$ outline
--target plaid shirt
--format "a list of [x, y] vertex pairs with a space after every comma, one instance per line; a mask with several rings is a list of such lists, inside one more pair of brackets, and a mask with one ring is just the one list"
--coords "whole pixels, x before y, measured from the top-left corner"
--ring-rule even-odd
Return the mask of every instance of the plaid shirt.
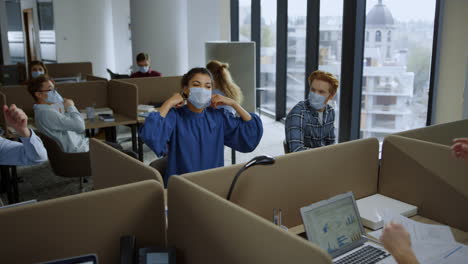
[[323, 146], [330, 145], [335, 143], [335, 134], [334, 130], [335, 112], [331, 106], [327, 105], [323, 113], [323, 122], [320, 124], [317, 111], [312, 108], [307, 100], [298, 103], [287, 115], [285, 128], [286, 136], [286, 140], [290, 152], [295, 152]]

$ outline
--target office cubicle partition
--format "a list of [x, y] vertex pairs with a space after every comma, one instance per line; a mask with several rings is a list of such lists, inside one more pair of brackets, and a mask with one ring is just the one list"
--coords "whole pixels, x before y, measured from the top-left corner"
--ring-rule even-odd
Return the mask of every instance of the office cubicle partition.
[[217, 60], [222, 62], [229, 63], [229, 70], [234, 81], [240, 88], [244, 96], [244, 99], [242, 105], [248, 112], [256, 112], [256, 77], [255, 54], [255, 42], [205, 42], [205, 60], [207, 64], [211, 60]]
[[246, 264], [253, 263], [317, 263], [332, 263], [327, 253], [306, 240], [277, 227], [270, 222], [216, 195], [183, 177], [172, 177], [169, 182], [168, 215], [168, 245], [177, 248], [177, 263], [223, 263], [227, 264], [242, 263]]
[[457, 121], [425, 127], [406, 131], [394, 134], [395, 135], [422, 140], [424, 141], [436, 143], [448, 146], [452, 146], [454, 138], [468, 137], [468, 120], [460, 120]]
[[70, 196], [7, 209], [0, 209], [0, 223], [4, 226], [0, 230], [0, 254], [2, 263], [34, 263], [92, 253], [97, 254], [101, 263], [120, 263], [120, 237], [124, 235], [136, 235], [136, 247], [158, 246], [163, 248], [166, 244], [166, 224], [164, 206], [164, 194], [162, 185], [153, 180], [141, 182], [95, 191]]
[[70, 63], [56, 63], [46, 64], [47, 70], [48, 68], [48, 73], [51, 77], [56, 78], [63, 78], [80, 76], [84, 79], [88, 75], [93, 75], [93, 70], [91, 62], [72, 62]]
[[[232, 195], [231, 200], [242, 207], [249, 210], [266, 219], [271, 219], [273, 208], [282, 209], [284, 225], [291, 227], [301, 225], [300, 208], [302, 207], [347, 191], [353, 191], [357, 199], [377, 193], [378, 171], [378, 159], [379, 145], [377, 139], [370, 138], [289, 154], [284, 156], [276, 157], [275, 165], [253, 167], [243, 173], [239, 179]], [[181, 176], [225, 199], [233, 178], [242, 165], [236, 165], [187, 174]]]
[[93, 187], [95, 190], [107, 188], [151, 179], [163, 184], [162, 177], [158, 171], [151, 167], [104, 143], [95, 139], [90, 139], [90, 150], [91, 166], [93, 181]]
[[385, 138], [383, 146], [381, 167], [379, 181], [379, 193], [413, 205], [418, 206], [418, 215], [458, 228], [464, 231], [468, 231], [468, 161], [455, 159], [452, 155], [450, 147], [440, 144], [393, 135]]
[[136, 85], [138, 92], [138, 104], [152, 104], [159, 103], [161, 104], [169, 98], [174, 94], [180, 92], [181, 88], [181, 80], [182, 76], [170, 76], [166, 77], [156, 77], [140, 78], [120, 79], [119, 81], [131, 83]]

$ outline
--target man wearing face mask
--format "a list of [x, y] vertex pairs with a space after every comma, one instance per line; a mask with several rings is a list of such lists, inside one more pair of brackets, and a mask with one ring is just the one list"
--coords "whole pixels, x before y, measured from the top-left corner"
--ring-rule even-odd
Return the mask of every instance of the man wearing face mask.
[[148, 54], [144, 53], [139, 53], [136, 58], [137, 65], [139, 70], [135, 72], [129, 77], [133, 78], [150, 77], [157, 77], [162, 76], [161, 73], [150, 68], [150, 58]]
[[[37, 127], [41, 132], [57, 141], [64, 151], [70, 153], [85, 152], [89, 151], [89, 144], [88, 140], [85, 136], [85, 123], [79, 111], [75, 106], [73, 101], [69, 99], [63, 99], [57, 91], [53, 82], [48, 76], [43, 75], [31, 80], [28, 86], [28, 90], [37, 103], [34, 105], [35, 117], [35, 122]], [[57, 110], [55, 105], [63, 103], [64, 109], [63, 113]]]
[[334, 110], [328, 103], [336, 94], [339, 82], [331, 73], [320, 71], [315, 71], [308, 77], [308, 81], [310, 88], [308, 99], [300, 102], [291, 110], [287, 116], [285, 128], [287, 145], [290, 152], [295, 152], [323, 146], [331, 145], [335, 143], [335, 127], [334, 129], [335, 114]]

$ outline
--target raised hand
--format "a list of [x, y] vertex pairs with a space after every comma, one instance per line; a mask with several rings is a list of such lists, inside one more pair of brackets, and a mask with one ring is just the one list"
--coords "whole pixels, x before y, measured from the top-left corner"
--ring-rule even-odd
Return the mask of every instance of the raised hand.
[[27, 126], [27, 122], [28, 118], [27, 116], [22, 109], [18, 108], [17, 108], [15, 104], [13, 104], [9, 107], [6, 105], [3, 106], [3, 108], [5, 119], [8, 125], [14, 128], [16, 132], [21, 136], [19, 137], [30, 137], [31, 133], [28, 127]]

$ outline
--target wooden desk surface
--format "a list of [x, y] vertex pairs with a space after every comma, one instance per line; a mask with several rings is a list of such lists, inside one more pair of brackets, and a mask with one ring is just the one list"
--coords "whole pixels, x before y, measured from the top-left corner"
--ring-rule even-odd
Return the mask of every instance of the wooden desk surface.
[[94, 121], [91, 121], [87, 119], [85, 121], [85, 128], [88, 129], [102, 128], [118, 126], [125, 125], [136, 124], [137, 120], [130, 118], [124, 116], [116, 113], [113, 114], [115, 121], [111, 122], [107, 122], [99, 119], [99, 117], [96, 117]]
[[[456, 241], [463, 244], [468, 245], [468, 233], [458, 229], [450, 227], [453, 235]], [[427, 224], [435, 224], [439, 225], [441, 224], [437, 222], [427, 218], [417, 215], [412, 217], [409, 219], [415, 220], [415, 221]], [[288, 229], [289, 233], [290, 232], [297, 235], [302, 233], [305, 232], [304, 226], [303, 225], [299, 225]], [[365, 232], [367, 233], [372, 231], [374, 231], [369, 229], [365, 228]]]

